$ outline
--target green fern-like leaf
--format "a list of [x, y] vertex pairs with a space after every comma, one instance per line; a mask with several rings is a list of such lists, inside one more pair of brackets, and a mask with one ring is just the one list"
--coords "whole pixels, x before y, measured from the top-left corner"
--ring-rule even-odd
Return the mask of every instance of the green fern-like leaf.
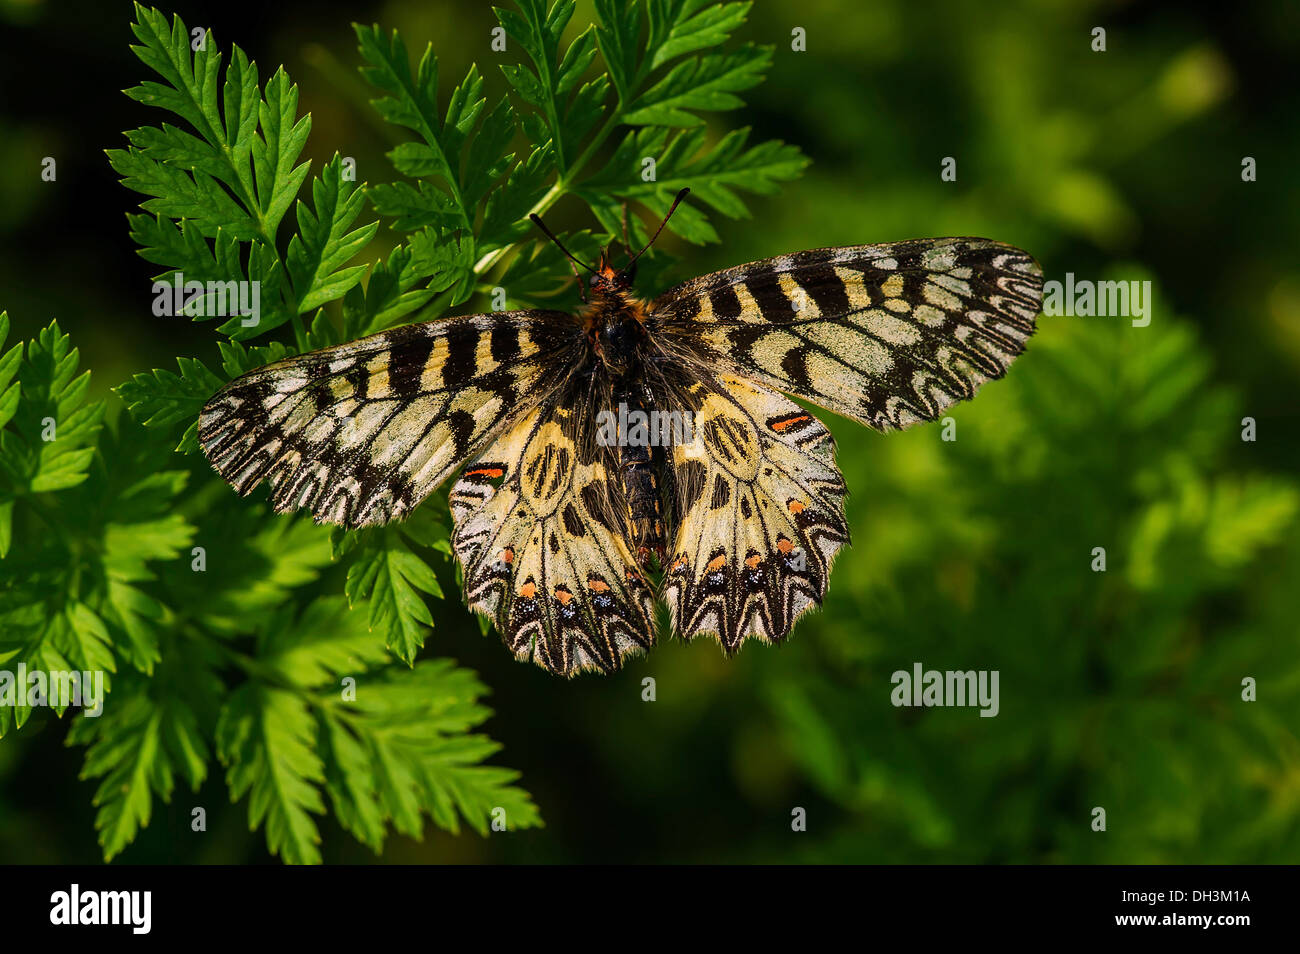
[[[220, 760], [232, 802], [244, 801], [250, 829], [262, 829], [270, 852], [291, 863], [320, 862], [320, 818], [330, 809], [345, 829], [378, 852], [392, 830], [418, 838], [429, 821], [448, 831], [515, 831], [542, 823], [514, 771], [492, 764], [500, 746], [483, 734], [486, 688], [471, 671], [423, 655], [450, 543], [445, 497], [434, 497], [400, 526], [343, 534], [271, 512], [264, 502], [236, 497], [195, 453], [197, 413], [224, 381], [293, 353], [348, 341], [417, 317], [432, 318], [500, 282], [510, 302], [556, 306], [574, 299], [567, 263], [552, 246], [534, 243], [528, 218], [570, 195], [591, 208], [604, 235], [585, 230], [567, 236], [575, 253], [591, 259], [623, 229], [625, 203], [659, 215], [676, 189], [689, 185], [698, 197], [669, 227], [690, 242], [715, 240], [711, 216], [747, 216], [744, 194], [768, 194], [804, 168], [797, 149], [775, 142], [750, 143], [744, 130], [711, 138], [703, 118], [737, 106], [771, 61], [769, 50], [729, 44], [750, 5], [679, 0], [599, 1], [598, 21], [564, 42], [576, 4], [523, 0], [497, 14], [515, 58], [487, 76], [474, 67], [444, 89], [432, 46], [413, 65], [401, 36], [377, 27], [356, 27], [362, 74], [378, 91], [375, 109], [402, 137], [390, 154], [397, 181], [365, 187], [337, 154], [313, 179], [304, 152], [312, 121], [299, 113], [299, 91], [282, 68], [265, 77], [237, 46], [223, 53], [209, 32], [196, 45], [182, 20], [137, 4], [133, 51], [152, 74], [127, 94], [164, 118], [131, 131], [107, 159], [126, 186], [143, 197], [128, 226], [143, 258], [160, 269], [154, 291], [160, 320], [218, 318], [215, 355], [178, 357], [176, 369], [137, 373], [115, 390], [130, 414], [104, 427], [105, 401], [90, 401], [77, 352], [56, 325], [4, 351], [9, 321], [0, 314], [0, 559], [15, 570], [0, 579], [0, 660], [36, 669], [100, 671], [115, 703], [73, 719], [68, 741], [86, 746], [85, 778], [98, 780], [96, 826], [106, 859], [121, 855], [181, 783], [196, 789]], [[362, 258], [384, 222], [401, 234], [382, 262]], [[28, 721], [34, 712], [24, 699], [0, 708], [0, 735]], [[642, 278], [658, 283], [673, 258], [658, 252], [642, 261]], [[237, 291], [257, 289], [257, 316], [231, 312]], [[626, 215], [632, 241], [646, 238], [640, 213]]]
[[[148, 215], [130, 216], [132, 234], [146, 260], [169, 269], [158, 278], [165, 283], [181, 272], [187, 282], [258, 283], [258, 314], [231, 316], [218, 330], [237, 339], [255, 338], [293, 321], [297, 346], [307, 345], [300, 317], [344, 296], [367, 273], [366, 265], [345, 266], [369, 244], [378, 223], [352, 228], [361, 211], [361, 195], [336, 156], [312, 184], [312, 207], [297, 202], [297, 230], [284, 245], [278, 237], [281, 224], [309, 175], [309, 163], [298, 162], [311, 130], [310, 117], [298, 117], [298, 91], [281, 67], [260, 87], [257, 67], [235, 46], [221, 82], [221, 56], [210, 33], [199, 50], [193, 50], [184, 22], [137, 4], [135, 54], [163, 80], [145, 82], [127, 92], [136, 101], [170, 112], [190, 125], [188, 131], [166, 123], [159, 127], [143, 127], [127, 134], [128, 148], [108, 151], [109, 160], [127, 187], [149, 196], [140, 205]], [[216, 317], [209, 295], [188, 300], [184, 312], [198, 317]]]

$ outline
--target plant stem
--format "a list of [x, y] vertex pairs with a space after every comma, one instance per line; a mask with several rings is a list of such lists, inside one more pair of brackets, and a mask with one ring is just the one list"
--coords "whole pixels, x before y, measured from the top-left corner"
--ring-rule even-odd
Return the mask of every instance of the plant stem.
[[307, 340], [305, 331], [301, 321], [301, 315], [297, 314], [296, 311], [292, 314], [291, 323], [294, 334], [297, 350], [300, 354], [307, 351]]
[[[621, 109], [616, 109], [599, 132], [569, 167], [565, 173], [561, 175], [544, 196], [535, 203], [529, 214], [540, 215], [551, 208], [559, 198], [571, 190], [576, 176], [613, 131], [621, 122]], [[474, 274], [479, 277], [489, 271], [508, 253], [516, 247], [516, 244], [505, 246], [483, 256], [474, 266]]]

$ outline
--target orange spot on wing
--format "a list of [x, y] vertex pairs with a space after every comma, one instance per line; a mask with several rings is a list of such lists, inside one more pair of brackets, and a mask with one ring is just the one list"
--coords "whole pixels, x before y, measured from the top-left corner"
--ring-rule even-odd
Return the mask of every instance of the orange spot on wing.
[[522, 597], [531, 599], [536, 595], [536, 585], [531, 581], [524, 584], [520, 589], [519, 593]]
[[776, 422], [771, 425], [773, 430], [778, 432], [782, 432], [794, 425], [810, 420], [809, 414], [796, 417]]
[[501, 551], [500, 558], [503, 563], [512, 564], [515, 555], [513, 549], [507, 548]]
[[480, 468], [466, 472], [465, 476], [486, 476], [490, 478], [497, 478], [503, 476], [504, 470], [500, 468], [484, 467], [486, 468]]
[[755, 554], [746, 559], [745, 564], [751, 569], [756, 569], [762, 561], [759, 555]]
[[777, 542], [777, 549], [784, 554], [789, 554], [793, 549], [793, 544], [789, 539], [782, 537]]
[[726, 560], [725, 555], [720, 555], [709, 562], [706, 567], [706, 572], [715, 572], [721, 569], [725, 566]]
[[788, 507], [791, 512], [797, 514], [801, 512], [805, 509], [805, 505], [797, 500], [792, 500], [788, 502]]
[[588, 582], [589, 587], [593, 592], [600, 593], [606, 592], [610, 589], [609, 585], [602, 580], [597, 579], [593, 579]]
[[568, 590], [562, 587], [557, 587], [554, 594], [561, 604], [566, 605], [574, 598], [572, 593]]

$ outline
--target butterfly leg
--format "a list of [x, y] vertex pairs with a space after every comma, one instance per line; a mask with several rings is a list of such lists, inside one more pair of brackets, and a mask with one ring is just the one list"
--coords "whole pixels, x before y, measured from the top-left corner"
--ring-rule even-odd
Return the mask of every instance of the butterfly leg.
[[576, 265], [570, 260], [569, 267], [577, 282], [580, 298], [583, 304], [588, 304], [589, 302], [586, 287], [586, 283], [581, 275], [578, 271]]
[[635, 256], [631, 243], [630, 237], [628, 204], [626, 201], [622, 203], [621, 211], [622, 231], [623, 244], [629, 259], [633, 259]]

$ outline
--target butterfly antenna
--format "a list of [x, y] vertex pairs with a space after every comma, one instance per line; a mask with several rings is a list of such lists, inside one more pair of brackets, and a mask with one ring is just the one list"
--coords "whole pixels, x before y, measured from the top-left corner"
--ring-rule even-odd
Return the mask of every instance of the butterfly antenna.
[[683, 188], [678, 192], [673, 201], [671, 206], [653, 235], [646, 244], [629, 262], [627, 267], [638, 260], [655, 242], [680, 203], [686, 196], [690, 192], [690, 188]]
[[532, 213], [528, 216], [532, 222], [573, 262], [590, 272], [595, 272], [594, 268], [578, 259], [571, 253], [567, 249], [550, 229], [545, 224], [538, 214]]

